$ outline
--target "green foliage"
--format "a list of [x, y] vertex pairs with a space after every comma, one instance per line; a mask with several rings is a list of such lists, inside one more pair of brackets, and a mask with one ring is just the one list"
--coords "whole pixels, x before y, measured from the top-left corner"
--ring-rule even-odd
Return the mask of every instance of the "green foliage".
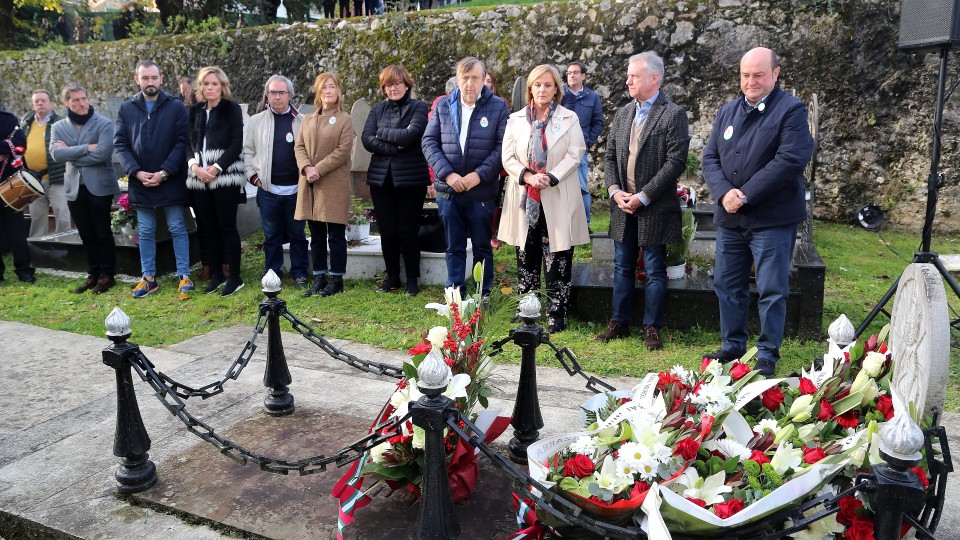
[[692, 211], [686, 210], [681, 212], [682, 222], [682, 238], [681, 242], [667, 245], [666, 256], [666, 265], [673, 266], [684, 264], [689, 256], [691, 246], [695, 238], [697, 229], [695, 217]]
[[688, 176], [697, 176], [701, 163], [696, 153], [692, 152], [688, 152], [684, 174]]

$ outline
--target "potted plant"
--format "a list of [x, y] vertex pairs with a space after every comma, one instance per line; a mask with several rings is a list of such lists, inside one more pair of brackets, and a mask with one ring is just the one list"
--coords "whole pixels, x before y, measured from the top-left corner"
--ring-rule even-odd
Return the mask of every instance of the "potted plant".
[[136, 210], [130, 205], [128, 194], [122, 194], [117, 201], [118, 207], [113, 213], [111, 221], [112, 230], [116, 233], [122, 233], [132, 240], [137, 236], [138, 220]]
[[351, 199], [351, 206], [346, 233], [346, 238], [348, 242], [355, 242], [362, 241], [368, 238], [370, 229], [370, 225], [374, 220], [373, 214], [371, 210], [365, 208], [365, 202], [354, 195]]
[[692, 244], [696, 234], [696, 223], [694, 215], [690, 208], [683, 208], [681, 213], [682, 217], [682, 240], [677, 243], [667, 245], [666, 254], [667, 275], [668, 279], [681, 279], [685, 278], [686, 272], [686, 265], [690, 250]]

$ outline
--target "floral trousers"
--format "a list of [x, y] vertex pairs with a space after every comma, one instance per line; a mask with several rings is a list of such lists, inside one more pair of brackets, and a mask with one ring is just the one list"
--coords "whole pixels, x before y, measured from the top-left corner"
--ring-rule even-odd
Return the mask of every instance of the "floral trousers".
[[523, 249], [517, 248], [518, 282], [518, 290], [521, 295], [541, 289], [541, 267], [542, 265], [547, 287], [546, 294], [549, 300], [548, 315], [550, 324], [565, 326], [570, 299], [572, 284], [573, 248], [557, 252], [550, 253], [548, 232], [542, 212], [536, 227], [531, 227], [528, 231], [526, 243]]

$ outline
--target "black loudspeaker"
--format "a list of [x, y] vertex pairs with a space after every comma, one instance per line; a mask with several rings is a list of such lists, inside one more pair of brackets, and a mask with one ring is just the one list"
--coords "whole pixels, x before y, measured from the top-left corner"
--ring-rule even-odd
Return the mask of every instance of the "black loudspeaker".
[[925, 52], [960, 45], [960, 0], [901, 0], [901, 6], [899, 36], [899, 50], [909, 52]]

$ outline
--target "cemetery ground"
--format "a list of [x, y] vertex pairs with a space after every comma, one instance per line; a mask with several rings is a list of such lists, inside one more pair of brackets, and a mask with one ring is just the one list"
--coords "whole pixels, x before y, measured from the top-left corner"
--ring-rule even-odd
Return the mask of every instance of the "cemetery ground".
[[[117, 305], [132, 317], [133, 341], [145, 346], [162, 348], [220, 328], [255, 323], [263, 269], [262, 234], [256, 234], [244, 240], [243, 277], [247, 287], [228, 299], [195, 291], [188, 300], [178, 300], [175, 277], [162, 275], [160, 290], [143, 299], [133, 299], [130, 294], [135, 278], [100, 296], [76, 295], [69, 292], [81, 278], [40, 271], [37, 283], [29, 286], [16, 281], [11, 273], [0, 287], [0, 317], [6, 320], [94, 336], [103, 336], [103, 319]], [[822, 327], [824, 340], [815, 341], [785, 340], [778, 374], [785, 375], [806, 366], [825, 351], [826, 328], [839, 314], [846, 314], [855, 326], [861, 322], [911, 260], [921, 235], [915, 231], [885, 229], [878, 234], [852, 226], [817, 222], [814, 229], [814, 241], [827, 266]], [[319, 330], [325, 337], [343, 339], [401, 352], [417, 343], [426, 330], [439, 323], [435, 311], [424, 309], [424, 304], [442, 300], [441, 286], [423, 286], [419, 297], [375, 293], [373, 281], [347, 280], [345, 293], [326, 298], [303, 298], [287, 276], [281, 296], [293, 313]], [[603, 330], [602, 325], [571, 320], [567, 330], [554, 336], [555, 342], [574, 351], [585, 369], [601, 376], [638, 376], [677, 364], [698, 368], [702, 354], [716, 350], [720, 344], [717, 328], [698, 328], [682, 331], [667, 329], [663, 335], [665, 346], [663, 351], [647, 352], [636, 332], [632, 338], [600, 344], [592, 338]], [[489, 338], [500, 338], [510, 330], [517, 295], [510, 294], [516, 282], [515, 248], [505, 245], [495, 251], [496, 280], [492, 311], [487, 318]], [[952, 350], [946, 411], [960, 410], [960, 354]], [[960, 234], [935, 234], [932, 250], [942, 253], [960, 253]], [[599, 207], [594, 213], [593, 230], [606, 230], [608, 217]], [[519, 364], [519, 350], [507, 348], [499, 361]], [[575, 253], [578, 261], [590, 261], [590, 246], [580, 246]], [[876, 333], [888, 319], [881, 313], [866, 333]], [[952, 320], [960, 309], [960, 302], [948, 291]]]

